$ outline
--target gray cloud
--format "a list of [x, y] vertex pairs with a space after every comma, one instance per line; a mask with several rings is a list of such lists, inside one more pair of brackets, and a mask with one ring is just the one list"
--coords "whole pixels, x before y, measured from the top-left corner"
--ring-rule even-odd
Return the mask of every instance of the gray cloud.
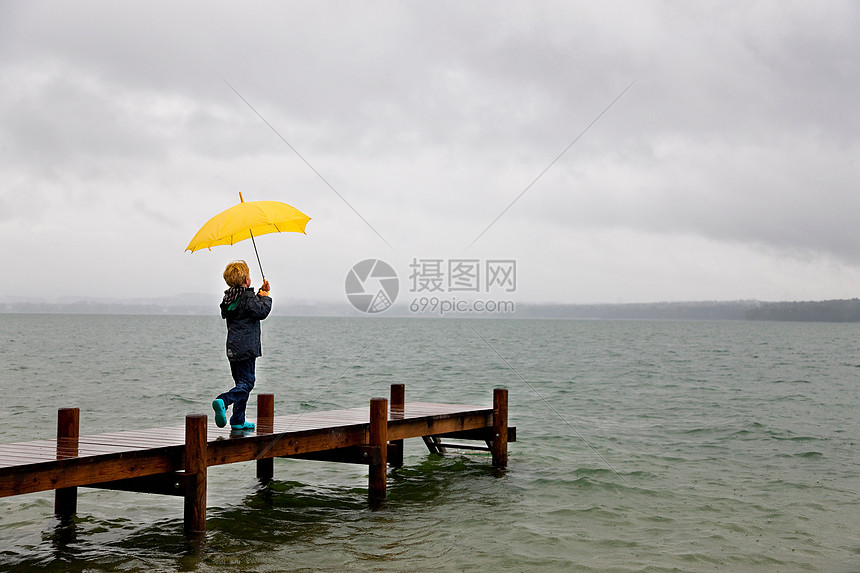
[[[681, 234], [724, 245], [727, 253], [747, 252], [751, 267], [788, 257], [798, 266], [816, 258], [839, 260], [853, 273], [860, 261], [852, 227], [857, 207], [860, 64], [860, 7], [854, 2], [831, 2], [826, 10], [805, 2], [725, 2], [717, 5], [654, 1], [634, 4], [619, 2], [275, 3], [4, 3], [0, 12], [0, 224], [37, 226], [58, 216], [124, 208], [174, 235], [158, 249], [185, 242], [197, 225], [235, 200], [237, 191], [285, 198], [315, 212], [317, 236], [308, 256], [351, 260], [383, 244], [223, 82], [228, 81], [399, 250], [460, 252], [634, 78], [637, 84], [499, 221], [506, 227], [529, 226], [533, 249], [510, 242], [500, 225], [481, 240], [478, 250], [515, 249], [539, 274], [547, 268], [539, 242], [557, 231], [573, 246], [585, 233], [635, 233], [672, 242]], [[344, 251], [337, 230], [348, 228], [359, 237]], [[612, 242], [620, 270], [630, 261], [619, 243]], [[142, 259], [158, 258], [156, 247], [140, 247]], [[44, 230], [43, 240], [64, 242]], [[595, 284], [591, 299], [607, 290]], [[739, 288], [727, 285], [727, 298]]]

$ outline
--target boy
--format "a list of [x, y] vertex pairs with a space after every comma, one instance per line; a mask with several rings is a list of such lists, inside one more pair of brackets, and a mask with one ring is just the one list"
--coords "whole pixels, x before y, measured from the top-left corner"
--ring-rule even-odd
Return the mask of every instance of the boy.
[[247, 401], [255, 383], [255, 359], [261, 355], [260, 321], [266, 318], [271, 310], [272, 300], [269, 296], [269, 284], [266, 280], [256, 295], [251, 285], [249, 269], [245, 261], [240, 260], [228, 263], [222, 276], [230, 288], [226, 290], [220, 306], [222, 318], [226, 319], [227, 330], [226, 351], [235, 385], [231, 390], [220, 395], [213, 401], [212, 406], [215, 412], [215, 419], [217, 427], [223, 427], [227, 424], [226, 407], [233, 405], [230, 421], [231, 430], [254, 430], [255, 424], [245, 421], [245, 412]]

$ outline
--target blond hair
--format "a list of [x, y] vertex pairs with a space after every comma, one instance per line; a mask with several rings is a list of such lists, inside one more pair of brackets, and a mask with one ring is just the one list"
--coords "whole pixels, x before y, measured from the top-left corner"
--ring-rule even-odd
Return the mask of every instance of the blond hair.
[[247, 263], [243, 260], [237, 260], [228, 264], [224, 270], [223, 277], [227, 285], [231, 287], [236, 287], [243, 286], [250, 273]]

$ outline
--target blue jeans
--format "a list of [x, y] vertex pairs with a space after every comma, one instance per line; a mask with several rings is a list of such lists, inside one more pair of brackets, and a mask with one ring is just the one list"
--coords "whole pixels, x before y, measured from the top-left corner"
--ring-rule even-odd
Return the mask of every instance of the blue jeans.
[[232, 404], [232, 414], [229, 421], [230, 425], [240, 425], [245, 423], [245, 412], [247, 403], [250, 393], [253, 389], [255, 384], [255, 358], [251, 358], [246, 360], [234, 362], [230, 361], [231, 372], [235, 382], [235, 387], [227, 392], [220, 395], [216, 398], [223, 400], [226, 408]]

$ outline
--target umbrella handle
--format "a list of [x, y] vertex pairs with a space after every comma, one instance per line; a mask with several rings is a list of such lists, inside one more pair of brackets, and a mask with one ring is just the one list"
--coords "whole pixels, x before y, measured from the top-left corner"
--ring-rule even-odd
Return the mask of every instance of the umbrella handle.
[[249, 232], [251, 237], [255, 252], [256, 257], [258, 261], [258, 265], [260, 266], [260, 268], [263, 281], [264, 283], [266, 279], [265, 276], [260, 259], [256, 245], [254, 237], [253, 232], [249, 230]]

